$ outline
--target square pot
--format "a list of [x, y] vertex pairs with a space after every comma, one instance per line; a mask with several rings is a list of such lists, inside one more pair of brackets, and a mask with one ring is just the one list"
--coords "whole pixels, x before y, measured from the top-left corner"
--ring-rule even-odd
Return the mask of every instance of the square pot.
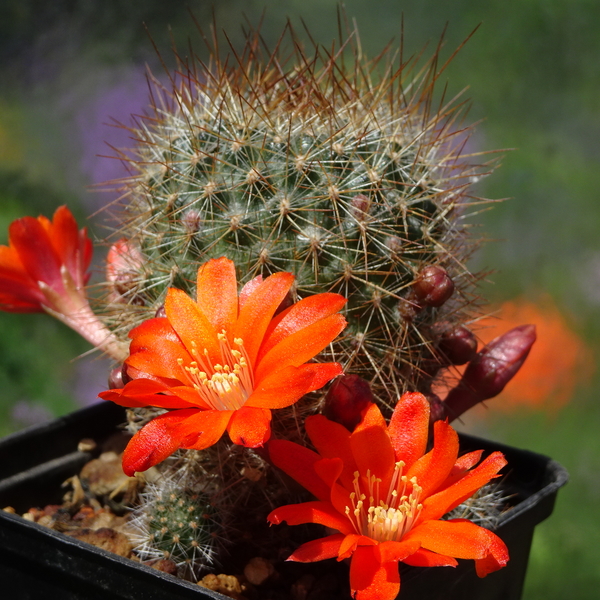
[[[4, 595], [12, 600], [59, 598], [63, 600], [136, 600], [226, 598], [219, 594], [98, 548], [12, 514], [0, 510], [0, 578]], [[476, 576], [473, 561], [461, 561], [457, 568], [416, 568], [401, 564], [401, 589], [399, 600], [515, 600], [521, 598], [534, 527], [551, 514], [558, 490], [569, 479], [566, 470], [548, 457], [467, 435], [460, 435], [461, 451], [484, 449], [486, 454], [499, 449], [509, 461], [503, 485], [513, 504], [501, 517], [496, 531], [508, 546], [510, 557], [508, 566], [481, 579]], [[61, 503], [61, 483], [78, 472], [93, 457], [91, 453], [76, 450], [82, 438], [93, 438], [100, 447], [125, 420], [123, 408], [108, 402], [92, 406], [56, 420], [9, 436], [0, 441], [0, 507], [11, 506], [21, 513], [32, 507]], [[346, 565], [332, 562], [332, 568], [347, 569]]]

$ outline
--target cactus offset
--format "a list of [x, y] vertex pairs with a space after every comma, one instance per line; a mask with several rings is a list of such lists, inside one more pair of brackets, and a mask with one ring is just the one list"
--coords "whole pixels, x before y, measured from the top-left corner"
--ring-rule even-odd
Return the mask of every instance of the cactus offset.
[[225, 255], [236, 262], [241, 280], [282, 270], [296, 274], [298, 297], [331, 290], [347, 296], [348, 330], [331, 346], [331, 354], [349, 370], [369, 380], [380, 403], [391, 407], [405, 389], [429, 392], [430, 381], [447, 361], [439, 349], [442, 330], [447, 332], [472, 320], [475, 278], [464, 264], [478, 242], [468, 239], [465, 218], [471, 198], [467, 186], [485, 169], [461, 156], [461, 144], [456, 141], [461, 109], [451, 102], [432, 111], [433, 87], [439, 73], [436, 56], [419, 72], [405, 64], [394, 67], [391, 54], [372, 63], [363, 58], [353, 33], [342, 51], [332, 54], [318, 47], [310, 57], [301, 50], [290, 28], [285, 31], [294, 50], [292, 59], [286, 60], [282, 41], [272, 55], [261, 56], [258, 33], [250, 34], [243, 52], [223, 62], [214, 51], [209, 65], [193, 64], [166, 90], [155, 81], [153, 116], [141, 119], [132, 131], [139, 143], [129, 163], [134, 172], [126, 185], [121, 227], [116, 235], [129, 238], [135, 260], [128, 261], [129, 283], [120, 285], [126, 292], [117, 306], [123, 333], [159, 308], [169, 285], [192, 292], [198, 262]]

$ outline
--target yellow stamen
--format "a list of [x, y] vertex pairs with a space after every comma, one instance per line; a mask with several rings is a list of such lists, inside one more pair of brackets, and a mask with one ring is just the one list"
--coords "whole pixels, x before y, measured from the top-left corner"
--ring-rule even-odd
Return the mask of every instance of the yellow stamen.
[[[405, 464], [400, 460], [396, 465], [391, 480], [389, 489], [384, 497], [382, 497], [380, 487], [381, 480], [374, 475], [368, 470], [363, 482], [366, 486], [369, 496], [369, 502], [365, 505], [366, 495], [361, 492], [361, 477], [358, 471], [354, 473], [353, 491], [350, 495], [351, 506], [346, 506], [345, 513], [352, 523], [357, 534], [365, 535], [379, 542], [390, 541], [400, 541], [405, 534], [412, 528], [422, 509], [422, 504], [419, 502], [422, 490], [414, 476], [409, 480], [402, 472]], [[356, 497], [361, 499], [355, 503]]]
[[233, 342], [237, 349], [232, 348], [225, 331], [218, 334], [221, 358], [221, 362], [211, 364], [207, 348], [200, 353], [196, 343], [192, 341], [190, 353], [195, 359], [186, 366], [182, 358], [178, 359], [178, 364], [183, 370], [187, 380], [210, 407], [216, 410], [237, 410], [243, 406], [251, 394], [254, 388], [254, 381], [249, 358], [243, 346], [243, 339], [235, 338]]

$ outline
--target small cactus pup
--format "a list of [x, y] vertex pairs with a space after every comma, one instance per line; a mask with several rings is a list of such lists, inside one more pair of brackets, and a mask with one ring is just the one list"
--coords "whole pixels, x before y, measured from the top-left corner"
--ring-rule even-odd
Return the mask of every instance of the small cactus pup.
[[171, 482], [161, 482], [160, 484], [150, 483], [143, 494], [130, 522], [130, 539], [137, 544], [135, 551], [143, 561], [153, 561], [165, 559], [174, 563], [177, 568], [178, 575], [184, 578], [196, 579], [199, 571], [211, 565], [214, 560], [216, 535], [219, 527], [214, 517], [215, 512], [208, 495], [192, 491], [190, 487]]
[[215, 40], [208, 61], [180, 58], [178, 72], [166, 87], [155, 78], [150, 112], [129, 128], [138, 145], [119, 157], [128, 163], [133, 175], [125, 182], [114, 237], [128, 239], [126, 273], [107, 282], [113, 298], [107, 309], [121, 321], [117, 334], [123, 334], [163, 306], [167, 289], [174, 286], [191, 293], [198, 263], [223, 255], [235, 261], [241, 281], [282, 271], [296, 275], [293, 297], [305, 298], [316, 293], [335, 292], [349, 298], [344, 311], [350, 325], [343, 335], [324, 354], [371, 383], [377, 402], [389, 413], [404, 390], [427, 391], [438, 370], [452, 364], [441, 347], [440, 324], [448, 331], [465, 326], [476, 318], [475, 276], [465, 264], [479, 242], [468, 234], [469, 207], [483, 203], [470, 192], [470, 184], [490, 170], [490, 164], [474, 164], [471, 156], [463, 152], [470, 129], [462, 123], [462, 104], [440, 100], [433, 89], [444, 68], [438, 68], [439, 50], [424, 66], [415, 60], [395, 62], [400, 54], [391, 49], [371, 61], [362, 54], [357, 32], [351, 31], [338, 49], [304, 48], [289, 24], [273, 52], [264, 50], [258, 30], [249, 32], [244, 47], [223, 57]]

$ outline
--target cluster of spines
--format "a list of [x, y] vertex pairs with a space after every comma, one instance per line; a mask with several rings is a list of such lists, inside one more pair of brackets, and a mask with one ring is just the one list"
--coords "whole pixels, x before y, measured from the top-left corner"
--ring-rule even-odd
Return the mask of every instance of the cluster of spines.
[[215, 518], [215, 511], [207, 494], [194, 491], [192, 487], [183, 486], [163, 476], [158, 482], [148, 484], [130, 522], [132, 531], [130, 537], [136, 545], [135, 551], [142, 560], [149, 561], [160, 559], [167, 559], [175, 563], [181, 576], [194, 579], [201, 570], [212, 565], [215, 557], [215, 538], [220, 526]]
[[[347, 296], [348, 330], [329, 348], [333, 358], [371, 382], [382, 405], [392, 405], [406, 389], [428, 392], [432, 378], [445, 363], [438, 332], [451, 330], [473, 320], [475, 278], [464, 264], [478, 242], [468, 238], [465, 220], [471, 200], [467, 186], [486, 169], [461, 155], [460, 108], [447, 103], [432, 111], [433, 86], [439, 74], [436, 57], [416, 75], [408, 65], [366, 61], [359, 54], [352, 33], [343, 52], [331, 53], [318, 48], [310, 58], [301, 49], [290, 28], [288, 32], [295, 52], [295, 64], [285, 63], [283, 46], [261, 58], [259, 34], [251, 34], [237, 61], [223, 62], [215, 51], [208, 65], [181, 66], [183, 75], [167, 90], [156, 82], [153, 116], [139, 121], [133, 131], [139, 142], [136, 159], [129, 159], [135, 173], [127, 184], [120, 231], [140, 258], [129, 285], [112, 306], [127, 329], [150, 315], [161, 305], [167, 288], [174, 285], [192, 293], [198, 263], [214, 257], [227, 256], [235, 261], [242, 280], [280, 270], [296, 274], [298, 298], [327, 290]], [[452, 299], [436, 305], [422, 302], [414, 294], [415, 281], [430, 267], [442, 269], [454, 285]], [[356, 51], [353, 70], [344, 72], [342, 64], [352, 46]]]

